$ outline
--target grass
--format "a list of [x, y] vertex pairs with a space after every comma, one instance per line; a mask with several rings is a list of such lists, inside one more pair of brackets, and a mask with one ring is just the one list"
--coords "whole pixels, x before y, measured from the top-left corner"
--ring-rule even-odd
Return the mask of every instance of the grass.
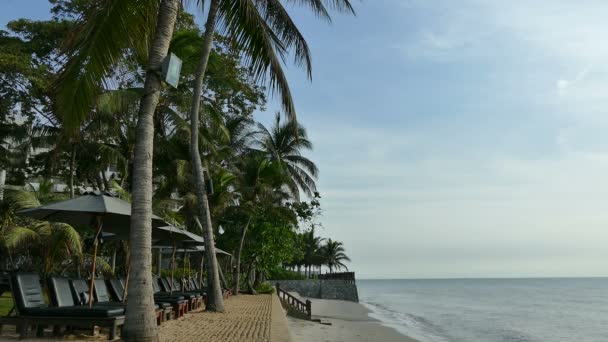
[[13, 305], [13, 301], [10, 293], [4, 293], [0, 298], [0, 316], [4, 316], [8, 314]]

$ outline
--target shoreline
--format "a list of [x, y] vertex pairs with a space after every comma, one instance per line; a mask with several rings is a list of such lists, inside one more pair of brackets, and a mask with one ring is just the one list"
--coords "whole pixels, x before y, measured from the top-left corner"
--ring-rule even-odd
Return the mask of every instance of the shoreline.
[[288, 317], [288, 325], [294, 342], [337, 342], [341, 341], [366, 342], [420, 342], [399, 332], [395, 329], [389, 326], [383, 325], [382, 322], [374, 318], [369, 315], [372, 311], [360, 303], [345, 301], [308, 298], [312, 303], [312, 317], [331, 322], [331, 326], [290, 317]]

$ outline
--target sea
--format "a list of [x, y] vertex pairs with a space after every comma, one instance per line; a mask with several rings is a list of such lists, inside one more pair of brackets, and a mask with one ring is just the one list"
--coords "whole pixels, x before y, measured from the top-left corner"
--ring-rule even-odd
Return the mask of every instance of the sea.
[[361, 303], [371, 310], [370, 316], [406, 335], [423, 342], [526, 342], [549, 341], [594, 342], [608, 342], [608, 278], [546, 278], [528, 279], [461, 279], [439, 280], [358, 280], [357, 284]]

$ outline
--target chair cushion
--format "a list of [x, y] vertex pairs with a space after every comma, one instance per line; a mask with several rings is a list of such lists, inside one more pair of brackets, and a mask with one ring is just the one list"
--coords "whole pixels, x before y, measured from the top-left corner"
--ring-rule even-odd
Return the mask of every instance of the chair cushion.
[[[76, 296], [75, 301], [76, 303], [80, 302], [84, 304], [88, 304], [89, 285], [88, 284], [86, 280], [82, 279], [73, 279], [69, 281], [73, 291], [73, 292]], [[83, 299], [81, 293], [86, 293], [87, 297], [86, 301], [82, 302]]]
[[75, 303], [73, 293], [71, 288], [70, 283], [68, 278], [55, 276], [51, 276], [48, 280], [49, 290], [49, 295], [54, 305], [58, 307], [63, 307], [79, 305], [82, 303]]
[[160, 302], [156, 301], [155, 304], [157, 307], [157, 308], [159, 307], [163, 309], [170, 307], [171, 307], [171, 303], [165, 302]]
[[106, 302], [110, 302], [111, 300], [107, 287], [103, 278], [96, 278], [94, 281], [94, 286], [93, 290], [95, 297], [96, 301], [101, 303]]
[[109, 284], [110, 288], [115, 300], [122, 301], [123, 297], [124, 287], [122, 283], [119, 279], [114, 278], [109, 280]]
[[94, 306], [91, 308], [87, 307], [73, 306], [74, 307], [42, 308], [29, 308], [20, 313], [27, 316], [50, 317], [112, 317], [124, 315], [124, 308], [120, 307], [113, 307]]
[[185, 301], [182, 296], [178, 297], [159, 297], [155, 296], [155, 301], [164, 303], [168, 303], [172, 305], [181, 304], [185, 302]]
[[30, 273], [17, 273], [12, 276], [13, 288], [17, 309], [21, 312], [30, 308], [39, 308], [49, 306], [45, 303], [40, 284], [40, 279], [38, 274]]

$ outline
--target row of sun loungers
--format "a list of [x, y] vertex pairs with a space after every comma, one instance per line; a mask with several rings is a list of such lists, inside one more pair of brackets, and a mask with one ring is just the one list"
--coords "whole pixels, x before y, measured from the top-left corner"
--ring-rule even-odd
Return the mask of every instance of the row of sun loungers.
[[[31, 327], [36, 329], [37, 336], [41, 336], [45, 327], [52, 326], [54, 334], [61, 334], [62, 330], [72, 331], [76, 329], [92, 329], [96, 326], [108, 329], [108, 337], [111, 341], [116, 338], [118, 331], [124, 323], [126, 306], [123, 297], [125, 282], [125, 278], [115, 278], [106, 280], [100, 278], [94, 279], [94, 305], [89, 308], [89, 286], [87, 281], [83, 279], [70, 279], [65, 277], [53, 276], [48, 278], [48, 296], [50, 304], [46, 303], [39, 276], [33, 273], [17, 273], [10, 276], [10, 284], [18, 315], [0, 317], [0, 332], [3, 324], [16, 325], [21, 338], [27, 337]], [[197, 280], [193, 279], [172, 280], [166, 277], [153, 276], [153, 281], [155, 308], [158, 325], [166, 320], [179, 318], [189, 311], [201, 308], [206, 298], [205, 292]]]

